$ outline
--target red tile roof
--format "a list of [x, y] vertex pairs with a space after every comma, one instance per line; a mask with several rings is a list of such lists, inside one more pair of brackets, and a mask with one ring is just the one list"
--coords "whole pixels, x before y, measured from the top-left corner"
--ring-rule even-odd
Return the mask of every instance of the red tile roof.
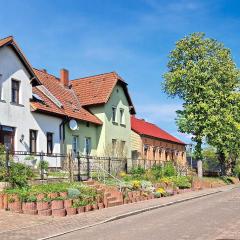
[[43, 86], [62, 104], [62, 108], [59, 108], [59, 106], [47, 96], [39, 90], [39, 87], [34, 87], [33, 92], [40, 96], [46, 104], [39, 102], [32, 102], [32, 106], [35, 110], [51, 112], [54, 114], [58, 114], [67, 115], [68, 117], [86, 121], [100, 125], [103, 123], [97, 117], [93, 115], [82, 107], [78, 99], [73, 90], [66, 87], [61, 84], [59, 78], [40, 70], [34, 69], [34, 71]]
[[131, 119], [131, 129], [137, 133], [141, 135], [144, 135], [169, 141], [176, 143], [183, 144], [185, 145], [185, 143], [168, 133], [160, 128], [154, 124], [147, 122], [144, 120], [139, 119], [134, 116], [132, 116]]
[[86, 77], [77, 79], [71, 81], [72, 86], [78, 97], [82, 105], [85, 106], [103, 104], [107, 103], [113, 90], [117, 83], [121, 84], [123, 88], [129, 103], [129, 106], [132, 106], [132, 110], [131, 110], [134, 115], [135, 111], [135, 110], [129, 94], [127, 88], [127, 84], [118, 74], [114, 72], [109, 72], [111, 73], [106, 73], [93, 76]]

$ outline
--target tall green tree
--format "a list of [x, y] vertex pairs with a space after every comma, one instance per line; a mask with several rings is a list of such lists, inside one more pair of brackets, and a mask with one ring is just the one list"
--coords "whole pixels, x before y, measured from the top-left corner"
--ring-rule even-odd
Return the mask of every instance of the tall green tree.
[[[168, 72], [164, 74], [164, 87], [165, 91], [169, 96], [178, 97], [183, 101], [183, 109], [177, 111], [177, 117], [176, 121], [180, 131], [186, 133], [193, 134], [192, 140], [196, 143], [195, 148], [195, 154], [198, 159], [202, 160], [202, 143], [207, 139], [216, 145], [219, 143], [214, 140], [214, 134], [210, 133], [220, 131], [225, 127], [219, 127], [222, 112], [218, 110], [224, 108], [224, 117], [230, 112], [229, 106], [232, 92], [236, 91], [239, 81], [239, 72], [231, 56], [230, 50], [224, 47], [222, 43], [210, 38], [206, 38], [204, 33], [194, 33], [180, 40], [176, 44], [176, 48], [170, 53], [168, 65]], [[224, 123], [228, 121], [225, 119]]]

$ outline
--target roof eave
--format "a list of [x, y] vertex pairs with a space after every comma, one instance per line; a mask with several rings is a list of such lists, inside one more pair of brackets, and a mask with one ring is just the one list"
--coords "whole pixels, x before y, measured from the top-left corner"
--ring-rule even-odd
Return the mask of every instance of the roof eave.
[[41, 84], [39, 80], [35, 74], [31, 66], [26, 58], [19, 47], [18, 46], [16, 42], [15, 42], [13, 38], [10, 38], [6, 43], [1, 46], [0, 47], [7, 46], [11, 47], [17, 55], [26, 69], [27, 69], [30, 75], [30, 81], [33, 86], [36, 86]]

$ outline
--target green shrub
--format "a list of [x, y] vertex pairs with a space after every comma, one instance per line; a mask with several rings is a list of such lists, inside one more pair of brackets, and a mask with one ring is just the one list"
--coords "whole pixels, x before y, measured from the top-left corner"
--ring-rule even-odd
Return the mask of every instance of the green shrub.
[[40, 160], [38, 164], [38, 167], [41, 171], [41, 169], [45, 171], [46, 172], [48, 172], [49, 165], [48, 161], [42, 160]]
[[9, 176], [4, 179], [9, 182], [13, 188], [23, 188], [28, 186], [28, 180], [34, 177], [34, 174], [32, 170], [29, 166], [26, 165], [21, 163], [17, 163], [13, 161], [10, 163]]
[[164, 166], [164, 174], [163, 172], [164, 177], [168, 177], [177, 176], [177, 172], [173, 163], [171, 162], [167, 162]]
[[162, 165], [154, 165], [151, 169], [151, 171], [150, 169], [152, 175], [154, 176], [155, 180], [158, 180], [164, 176], [164, 167], [163, 169]]
[[181, 189], [190, 188], [191, 188], [191, 181], [189, 177], [183, 176], [180, 176], [176, 177], [172, 177], [173, 182], [175, 186]]
[[142, 177], [143, 177], [143, 176], [145, 173], [145, 169], [143, 167], [139, 166], [137, 167], [135, 167], [131, 169], [130, 173], [134, 179], [138, 179]]
[[74, 208], [78, 208], [79, 207], [88, 205], [90, 203], [86, 200], [76, 200], [75, 202], [74, 200], [73, 206]]

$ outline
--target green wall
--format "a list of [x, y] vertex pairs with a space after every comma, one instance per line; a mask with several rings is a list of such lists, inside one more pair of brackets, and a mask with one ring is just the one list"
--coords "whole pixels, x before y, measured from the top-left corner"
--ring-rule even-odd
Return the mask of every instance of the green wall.
[[[84, 153], [84, 141], [85, 137], [90, 137], [92, 142], [92, 148], [91, 155], [104, 156], [108, 156], [111, 154], [112, 144], [112, 139], [116, 139], [118, 143], [125, 140], [125, 145], [124, 152], [126, 157], [130, 158], [131, 154], [130, 143], [131, 133], [130, 118], [129, 107], [128, 102], [123, 89], [118, 83], [114, 88], [109, 100], [106, 104], [92, 107], [89, 108], [89, 111], [96, 116], [103, 122], [103, 126], [97, 126], [91, 123], [88, 128], [86, 122], [78, 122], [79, 130], [75, 131], [70, 130], [67, 123], [65, 129], [65, 151], [69, 152], [72, 148], [72, 135], [79, 135], [79, 147], [80, 153]], [[112, 123], [112, 106], [115, 106], [117, 110], [116, 119], [116, 123]], [[120, 124], [120, 109], [124, 109], [125, 121], [124, 125]]]
[[96, 125], [90, 123], [88, 127], [87, 124], [87, 123], [83, 121], [78, 121], [78, 125], [79, 129], [74, 131], [73, 131], [69, 128], [68, 123], [66, 124], [65, 129], [65, 152], [71, 152], [72, 148], [72, 142], [73, 136], [78, 136], [79, 142], [79, 144], [78, 149], [81, 154], [84, 154], [85, 140], [86, 136], [87, 138], [91, 138], [91, 155], [96, 155], [97, 145], [98, 142], [97, 127]]
[[[127, 157], [130, 157], [131, 153], [130, 144], [131, 129], [130, 120], [129, 105], [123, 89], [118, 83], [113, 90], [108, 102], [103, 106], [90, 108], [90, 111], [93, 113], [104, 123], [102, 127], [97, 133], [101, 135], [99, 138], [99, 142], [97, 152], [98, 155], [109, 155], [111, 151], [112, 145], [112, 139], [116, 139], [118, 142], [122, 141], [126, 142], [124, 151]], [[116, 118], [116, 123], [112, 123], [112, 106], [115, 106], [117, 110]], [[124, 109], [125, 120], [125, 124], [123, 125], [120, 124], [120, 109]]]

